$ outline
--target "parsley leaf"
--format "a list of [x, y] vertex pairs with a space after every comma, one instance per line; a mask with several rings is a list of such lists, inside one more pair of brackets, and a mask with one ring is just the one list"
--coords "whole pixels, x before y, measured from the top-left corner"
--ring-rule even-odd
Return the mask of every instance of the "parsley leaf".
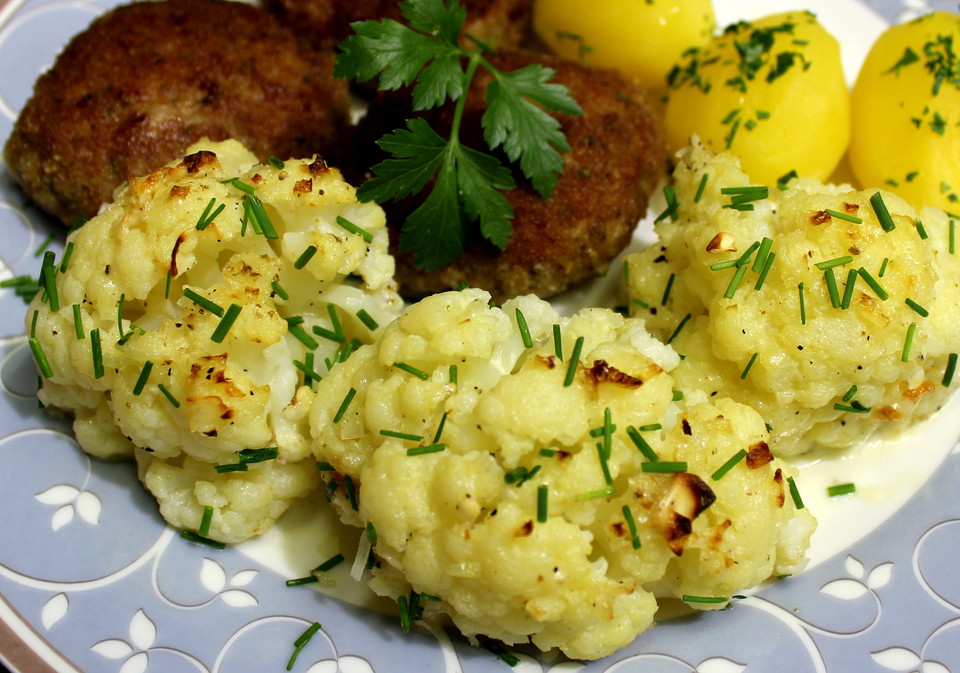
[[548, 199], [563, 168], [561, 153], [571, 151], [559, 123], [549, 112], [579, 115], [582, 111], [565, 86], [550, 82], [556, 71], [536, 64], [503, 73], [485, 57], [491, 50], [477, 40], [473, 48], [460, 47], [459, 40], [467, 12], [456, 0], [405, 0], [399, 4], [407, 25], [390, 19], [362, 21], [353, 25], [354, 35], [340, 44], [334, 70], [336, 76], [364, 82], [378, 77], [381, 91], [412, 86], [413, 110], [422, 111], [453, 101], [456, 105], [448, 139], [442, 137], [422, 118], [407, 119], [406, 128], [393, 131], [376, 142], [390, 157], [372, 168], [373, 177], [356, 190], [360, 200], [381, 202], [417, 195], [434, 180], [429, 193], [403, 224], [399, 247], [414, 254], [414, 264], [427, 271], [438, 271], [462, 255], [470, 224], [477, 221], [481, 235], [502, 250], [508, 243], [514, 211], [502, 191], [516, 188], [512, 173], [496, 156], [461, 144], [459, 134], [467, 93], [478, 67], [493, 75], [486, 89], [486, 108], [481, 121], [487, 151], [500, 148], [511, 162], [517, 163], [538, 194]]

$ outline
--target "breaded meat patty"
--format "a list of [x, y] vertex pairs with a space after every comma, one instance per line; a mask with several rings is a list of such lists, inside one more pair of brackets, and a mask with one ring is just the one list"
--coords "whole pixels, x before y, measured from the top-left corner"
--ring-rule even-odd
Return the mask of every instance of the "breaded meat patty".
[[[283, 22], [318, 46], [332, 48], [352, 34], [350, 23], [364, 20], [390, 18], [398, 21], [402, 18], [398, 0], [262, 0], [262, 4], [278, 16]], [[464, 32], [495, 46], [516, 46], [527, 38], [531, 20], [531, 0], [460, 0], [468, 12]]]
[[[412, 255], [398, 252], [399, 231], [406, 217], [424, 199], [424, 194], [395, 203], [384, 203], [397, 262], [397, 278], [406, 297], [417, 297], [467, 284], [489, 291], [498, 302], [530, 292], [546, 298], [606, 271], [613, 258], [627, 245], [634, 229], [647, 210], [649, 197], [666, 171], [666, 155], [660, 122], [638, 87], [620, 74], [529, 52], [503, 50], [489, 58], [501, 71], [511, 71], [536, 62], [557, 70], [553, 80], [567, 86], [584, 111], [582, 116], [557, 115], [572, 151], [563, 155], [563, 170], [551, 198], [543, 199], [516, 169], [517, 188], [503, 192], [515, 211], [512, 235], [504, 251], [476, 235], [469, 238], [460, 260], [432, 274], [414, 267]], [[369, 113], [358, 125], [357, 158], [366, 164], [346, 167], [354, 184], [365, 178], [355, 170], [366, 170], [386, 157], [374, 141], [402, 124], [411, 114], [408, 95], [405, 108], [396, 94], [386, 94], [372, 103]], [[491, 76], [479, 69], [469, 94], [460, 131], [461, 142], [471, 147], [485, 149], [480, 121], [485, 108], [484, 89]], [[448, 136], [454, 106], [428, 111], [425, 116], [441, 136]]]
[[270, 156], [285, 158], [327, 153], [349, 123], [350, 99], [346, 82], [332, 78], [333, 53], [305, 47], [266, 10], [241, 3], [216, 0], [171, 0], [162, 2], [137, 2], [106, 13], [68, 43], [51, 70], [40, 77], [5, 146], [4, 158], [14, 178], [40, 207], [69, 224], [93, 216], [116, 188], [131, 176], [146, 174], [182, 154], [188, 146], [206, 136], [214, 141], [235, 137], [265, 162]]

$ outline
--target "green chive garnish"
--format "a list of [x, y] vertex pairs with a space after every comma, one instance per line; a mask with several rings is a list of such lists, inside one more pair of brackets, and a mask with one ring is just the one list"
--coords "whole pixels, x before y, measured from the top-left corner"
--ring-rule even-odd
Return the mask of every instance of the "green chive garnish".
[[409, 448], [406, 452], [408, 456], [418, 456], [433, 453], [441, 452], [445, 450], [445, 444], [433, 444], [429, 445]]
[[682, 595], [682, 601], [686, 603], [709, 604], [717, 604], [728, 603], [730, 599], [725, 597], [712, 597], [688, 595]]
[[661, 302], [661, 306], [666, 306], [674, 283], [676, 278], [676, 274], [671, 273], [667, 281], [664, 292], [662, 296]]
[[326, 461], [316, 461], [315, 466], [317, 470], [322, 472], [325, 471], [335, 471], [334, 467], [330, 463]]
[[610, 486], [610, 487], [587, 492], [575, 496], [575, 501], [581, 502], [596, 499], [603, 498], [614, 495], [617, 492], [615, 487]]
[[663, 187], [663, 192], [667, 205], [664, 211], [657, 216], [654, 223], [658, 223], [670, 218], [675, 217], [680, 203], [677, 201], [674, 187], [668, 184]]
[[174, 408], [180, 408], [180, 403], [166, 387], [162, 384], [158, 384], [157, 387], [160, 391], [167, 399]]
[[164, 293], [164, 298], [168, 300], [172, 279], [172, 269], [168, 269], [166, 276], [165, 286]]
[[379, 434], [383, 436], [413, 441], [422, 441], [423, 437], [419, 435], [388, 430], [380, 430]]
[[214, 511], [212, 506], [205, 506], [202, 515], [201, 521], [197, 532], [200, 536], [207, 537], [209, 534], [211, 524]]
[[41, 242], [40, 246], [38, 248], [34, 253], [34, 257], [39, 257], [44, 254], [47, 249], [54, 238], [54, 234], [49, 234], [45, 240]]
[[858, 390], [858, 386], [853, 384], [844, 395], [842, 401], [846, 403], [853, 399], [856, 394]]
[[435, 434], [433, 438], [433, 443], [435, 444], [439, 443], [443, 432], [448, 415], [448, 412], [444, 412], [439, 423]]
[[242, 309], [241, 305], [235, 304], [231, 304], [227, 309], [223, 317], [217, 327], [214, 331], [210, 338], [214, 343], [222, 343], [238, 317]]
[[244, 204], [245, 212], [249, 217], [255, 231], [261, 234], [268, 239], [274, 240], [280, 238], [274, 227], [260, 199], [252, 194], [244, 198]]
[[880, 224], [884, 231], [889, 232], [895, 228], [895, 223], [890, 215], [882, 196], [880, 192], [876, 192], [869, 200], [876, 216]]
[[837, 403], [833, 406], [835, 410], [848, 413], [857, 413], [862, 414], [869, 413], [871, 409], [857, 402], [854, 402], [848, 405]]
[[842, 212], [827, 208], [824, 212], [828, 214], [832, 217], [850, 222], [859, 224], [864, 221], [860, 218], [847, 213]]
[[703, 195], [708, 181], [709, 175], [708, 173], [704, 173], [701, 178], [694, 199], [694, 203], [699, 203]]
[[674, 331], [668, 339], [666, 343], [670, 344], [680, 333], [692, 316], [690, 313], [687, 313], [677, 326]]
[[910, 353], [917, 326], [917, 323], [911, 322], [907, 331], [901, 356], [901, 361], [905, 363], [909, 362], [910, 358]]
[[863, 266], [858, 269], [860, 275], [868, 285], [881, 300], [886, 300], [889, 298], [889, 294], [885, 290], [879, 283]]
[[531, 348], [533, 344], [532, 338], [525, 317], [520, 308], [516, 308], [515, 314], [522, 341], [525, 348]]
[[838, 485], [827, 487], [827, 493], [829, 497], [834, 497], [854, 493], [856, 488], [854, 483], [847, 483]]
[[816, 267], [821, 270], [825, 270], [847, 264], [853, 261], [853, 257], [849, 256], [844, 256], [817, 263]]
[[537, 521], [540, 523], [545, 523], [548, 519], [548, 487], [546, 484], [538, 485], [537, 492]]
[[290, 587], [304, 586], [305, 585], [316, 583], [319, 581], [318, 577], [314, 575], [308, 575], [303, 577], [287, 580], [286, 579], [285, 586]]
[[222, 184], [229, 184], [248, 195], [252, 195], [256, 192], [254, 187], [241, 181], [238, 177], [234, 177], [221, 181]]
[[56, 312], [60, 309], [58, 292], [56, 284], [56, 267], [51, 264], [43, 267], [41, 272], [43, 280], [42, 286], [46, 290], [51, 312]]
[[218, 208], [211, 213], [216, 201], [216, 198], [211, 198], [197, 222], [195, 228], [198, 230], [203, 230], [225, 209], [225, 204], [220, 204]]
[[38, 368], [44, 378], [51, 378], [53, 375], [53, 371], [38, 339], [34, 337], [30, 337], [28, 343]]
[[746, 449], [742, 449], [729, 459], [718, 469], [713, 473], [711, 478], [716, 481], [721, 479], [725, 475], [742, 460], [746, 457], [747, 453]]
[[798, 285], [799, 305], [800, 309], [801, 324], [805, 325], [807, 321], [805, 302], [804, 283], [800, 282]]
[[274, 281], [270, 284], [275, 294], [281, 299], [285, 301], [289, 299], [289, 295], [286, 291], [280, 284], [278, 281]]
[[375, 545], [377, 541], [377, 532], [375, 527], [372, 522], [367, 522], [365, 526], [365, 534], [368, 541], [371, 545]]
[[360, 235], [367, 244], [371, 243], [373, 238], [372, 234], [350, 221], [343, 217], [338, 215], [336, 219], [337, 224], [352, 234]]
[[422, 380], [426, 380], [430, 377], [427, 373], [411, 365], [401, 362], [394, 362], [392, 365], [393, 367], [404, 371], [413, 375]]
[[192, 301], [210, 313], [221, 318], [224, 316], [224, 309], [214, 302], [200, 295], [190, 288], [184, 288], [183, 295], [188, 299]]
[[313, 258], [317, 251], [317, 247], [313, 245], [309, 245], [299, 256], [294, 263], [294, 268], [300, 270]]
[[918, 234], [921, 240], [925, 240], [929, 237], [922, 222], [919, 218], [915, 218], [915, 223]]
[[359, 319], [369, 331], [373, 332], [377, 330], [379, 326], [378, 322], [364, 309], [360, 309], [355, 313]]
[[906, 298], [905, 301], [906, 305], [923, 317], [928, 317], [929, 313], [926, 309], [910, 298]]
[[340, 405], [340, 406], [333, 419], [333, 423], [339, 423], [342, 419], [354, 397], [356, 394], [356, 390], [351, 387], [346, 394]]
[[455, 364], [449, 366], [448, 373], [448, 378], [450, 383], [456, 386], [458, 383], [458, 368]]
[[101, 345], [100, 332], [99, 328], [95, 328], [90, 331], [91, 347], [91, 353], [93, 364], [94, 377], [98, 379], [104, 376], [104, 366], [102, 356], [102, 349]]
[[753, 366], [758, 357], [758, 353], [756, 351], [751, 357], [747, 364], [743, 370], [740, 376], [741, 380], [745, 380]]
[[773, 243], [772, 238], [764, 237], [761, 242], [751, 268], [753, 272], [757, 273], [761, 271], [766, 261]]
[[288, 325], [288, 332], [304, 345], [308, 349], [312, 351], [317, 349], [319, 346], [318, 342], [309, 335], [303, 328], [298, 325]]
[[287, 671], [291, 671], [300, 653], [304, 647], [321, 627], [320, 623], [314, 622], [311, 626], [306, 629], [297, 639], [294, 643], [294, 651], [288, 661], [286, 669]]
[[327, 310], [333, 329], [329, 330], [315, 325], [312, 328], [313, 332], [324, 338], [337, 343], [343, 343], [347, 340], [335, 307], [333, 304], [327, 304]]
[[553, 328], [554, 352], [556, 356], [562, 363], [563, 359], [562, 336], [560, 326], [554, 323]]
[[579, 360], [584, 342], [584, 336], [579, 336], [576, 341], [574, 347], [567, 369], [566, 375], [564, 381], [564, 387], [569, 387], [573, 383], [579, 363]]
[[724, 294], [724, 298], [728, 299], [732, 299], [740, 285], [748, 267], [745, 264], [738, 267], [737, 270], [731, 279]]
[[825, 279], [832, 306], [838, 309], [841, 305], [841, 299], [834, 270], [832, 267], [826, 269], [824, 272]]
[[958, 353], [954, 352], [949, 355], [948, 361], [942, 381], [942, 385], [946, 386], [950, 386], [957, 368], [958, 358]]
[[71, 259], [74, 249], [74, 245], [73, 240], [67, 243], [59, 269], [61, 274], [66, 273], [70, 259]]
[[847, 309], [850, 307], [855, 288], [857, 278], [859, 274], [858, 270], [854, 269], [849, 269], [848, 272], [843, 296], [840, 303], [840, 308]]
[[199, 544], [203, 544], [221, 550], [227, 546], [224, 543], [213, 540], [192, 531], [183, 530], [179, 532], [181, 538], [188, 541]]
[[762, 288], [776, 258], [776, 252], [769, 252], [755, 284], [754, 289], [758, 291]]
[[652, 462], [656, 462], [660, 459], [658, 455], [641, 435], [637, 429], [632, 426], [628, 426], [627, 433], [630, 438], [647, 460]]
[[641, 468], [643, 472], [654, 473], [680, 473], [688, 471], [688, 463], [684, 461], [653, 461], [641, 463]]
[[792, 499], [797, 510], [801, 510], [805, 508], [804, 504], [795, 481], [794, 477], [788, 477], [787, 480]]
[[138, 396], [140, 395], [148, 380], [153, 366], [152, 361], [147, 360], [143, 366], [133, 389], [133, 395]]
[[72, 308], [76, 338], [79, 340], [83, 339], [85, 335], [82, 320], [82, 315], [79, 304], [73, 304]]
[[317, 566], [312, 572], [319, 573], [327, 572], [335, 567], [344, 561], [344, 557], [342, 554], [338, 553]]
[[628, 505], [623, 505], [622, 510], [631, 538], [631, 544], [634, 549], [641, 549], [641, 544], [635, 519]]
[[216, 465], [214, 468], [217, 473], [221, 474], [237, 472], [246, 472], [250, 469], [245, 463], [231, 463], [229, 464]]

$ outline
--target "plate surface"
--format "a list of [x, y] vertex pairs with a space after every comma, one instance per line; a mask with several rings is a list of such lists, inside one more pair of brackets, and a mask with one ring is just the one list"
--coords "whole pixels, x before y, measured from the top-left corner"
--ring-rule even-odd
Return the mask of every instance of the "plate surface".
[[[283, 581], [313, 566], [326, 545], [343, 544], [332, 535], [322, 535], [327, 522], [302, 506], [286, 518], [280, 530], [255, 543], [219, 551], [185, 542], [159, 519], [154, 502], [137, 483], [133, 465], [93, 462], [79, 450], [66, 423], [39, 410], [35, 397], [36, 377], [23, 334], [24, 305], [10, 290], [0, 290], [0, 567], [0, 661], [24, 670], [143, 673], [284, 671], [293, 649], [293, 641], [315, 620], [323, 627], [302, 651], [292, 670], [311, 673], [389, 673], [413, 670], [449, 673], [493, 673], [507, 670], [503, 661], [451, 634], [402, 633], [394, 618], [309, 589], [288, 589]], [[955, 403], [907, 437], [859, 452], [859, 457], [811, 469], [855, 474], [882, 463], [880, 482], [903, 486], [871, 502], [865, 494], [812, 505], [822, 524], [814, 545], [815, 565], [798, 577], [762, 588], [726, 611], [668, 620], [611, 658], [583, 665], [529, 652], [519, 652], [518, 673], [628, 671], [722, 673], [787, 670], [792, 673], [868, 671], [960, 672], [960, 581], [953, 556], [960, 545], [960, 522], [954, 502], [960, 483], [960, 404]], [[114, 1], [58, 0], [0, 2], [0, 138], [6, 139], [38, 73], [52, 62], [59, 47]], [[916, 0], [809, 0], [795, 4], [782, 0], [714, 0], [720, 23], [802, 6], [814, 11], [843, 44], [850, 79], [875, 36], [888, 24], [929, 11], [931, 4]], [[28, 205], [4, 169], [0, 169], [0, 278], [37, 272], [40, 261], [34, 253], [52, 233], [52, 248], [60, 252], [62, 232]], [[911, 457], [922, 450], [930, 459], [916, 462]], [[911, 480], [900, 478], [915, 467]]]

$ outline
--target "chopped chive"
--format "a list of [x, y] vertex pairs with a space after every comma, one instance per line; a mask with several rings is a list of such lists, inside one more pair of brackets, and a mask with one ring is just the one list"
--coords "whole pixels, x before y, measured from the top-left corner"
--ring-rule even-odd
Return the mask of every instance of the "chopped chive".
[[282, 287], [278, 281], [274, 281], [271, 283], [271, 287], [275, 294], [283, 300], [285, 301], [289, 299], [289, 295], [286, 290]]
[[272, 155], [268, 157], [269, 163], [278, 169], [282, 170], [285, 166], [284, 161], [275, 156]]
[[596, 446], [599, 460], [605, 483], [609, 486], [613, 485], [613, 481], [608, 464], [608, 458], [604, 450], [603, 444], [598, 442]]
[[571, 356], [564, 381], [564, 387], [569, 387], [573, 383], [579, 363], [579, 360], [584, 342], [584, 336], [579, 336], [576, 341]]
[[958, 357], [958, 353], [954, 352], [948, 356], [948, 361], [942, 381], [942, 385], [947, 387], [951, 385], [957, 367]]
[[502, 661], [512, 668], [514, 668], [520, 663], [520, 659], [508, 651], [502, 643], [486, 638], [480, 641], [481, 646], [486, 649]]
[[45, 240], [41, 242], [40, 246], [34, 251], [33, 256], [35, 257], [39, 257], [45, 253], [50, 244], [54, 240], [54, 235], [50, 233]]
[[876, 192], [869, 200], [876, 216], [880, 224], [884, 231], [889, 232], [893, 230], [896, 226], [889, 212], [880, 192]]
[[764, 284], [769, 273], [776, 258], [776, 252], [770, 252], [766, 257], [765, 261], [754, 287], [756, 291], [760, 290]]
[[102, 349], [99, 328], [90, 329], [91, 353], [93, 364], [94, 377], [98, 379], [104, 377], [104, 365], [102, 355]]
[[224, 309], [214, 302], [187, 287], [183, 291], [183, 295], [188, 299], [200, 306], [202, 308], [216, 316], [222, 318], [224, 315]]
[[299, 270], [306, 266], [317, 252], [317, 247], [313, 245], [309, 245], [299, 256], [294, 263], [294, 268]]
[[682, 595], [682, 601], [686, 603], [709, 604], [717, 604], [728, 603], [731, 599], [724, 597], [712, 597], [688, 595]]
[[160, 391], [167, 399], [174, 408], [180, 408], [180, 403], [168, 389], [162, 384], [158, 384], [157, 387]]
[[49, 378], [53, 377], [53, 371], [38, 339], [34, 337], [29, 337], [28, 343], [38, 368], [44, 378]]
[[731, 299], [735, 296], [736, 292], [740, 285], [748, 267], [745, 264], [738, 267], [737, 270], [731, 279], [724, 294], [724, 298]]
[[688, 471], [688, 463], [685, 461], [653, 461], [641, 463], [641, 468], [643, 472], [654, 473], [680, 473]]
[[756, 258], [755, 256], [751, 270], [756, 273], [761, 271], [766, 261], [773, 243], [772, 239], [768, 237], [764, 237], [761, 242], [758, 248]]
[[548, 519], [548, 499], [549, 493], [547, 484], [540, 484], [537, 489], [537, 519], [538, 523], [546, 523]]
[[214, 511], [212, 506], [205, 506], [203, 512], [200, 524], [197, 533], [201, 536], [206, 538], [209, 534], [210, 528]]
[[164, 299], [169, 299], [169, 294], [173, 273], [172, 274], [172, 268], [167, 271], [165, 284], [164, 295]]
[[827, 208], [828, 209], [823, 210], [832, 217], [842, 220], [858, 224], [860, 224], [864, 221], [862, 219], [853, 215], [839, 211]]
[[844, 256], [817, 263], [816, 267], [821, 270], [825, 270], [844, 265], [853, 261], [853, 257], [849, 256]]
[[556, 356], [562, 363], [563, 359], [562, 336], [560, 326], [559, 324], [554, 324], [553, 327], [554, 352]]
[[849, 269], [848, 272], [845, 285], [844, 293], [840, 303], [840, 308], [844, 309], [848, 309], [851, 305], [857, 278], [859, 274], [858, 269]]
[[646, 302], [641, 299], [636, 299], [636, 298], [632, 300], [632, 303], [638, 306], [643, 309], [649, 309], [650, 307], [649, 303]]
[[844, 403], [850, 402], [856, 394], [858, 390], [858, 385], [852, 385], [844, 395], [842, 399]]
[[712, 474], [711, 478], [716, 481], [721, 479], [725, 475], [742, 460], [746, 457], [747, 453], [746, 449], [742, 449], [729, 459], [718, 469]]
[[311, 573], [320, 573], [327, 572], [340, 564], [344, 561], [344, 557], [342, 554], [338, 553], [323, 562], [314, 569]]
[[575, 496], [575, 501], [580, 502], [612, 496], [616, 493], [616, 488], [612, 486], [609, 487], [587, 492]]
[[407, 596], [399, 596], [397, 599], [397, 604], [400, 621], [401, 630], [405, 633], [409, 633], [411, 626], [411, 618], [409, 605]]
[[125, 294], [121, 292], [119, 299], [117, 313], [117, 318], [118, 334], [122, 337], [124, 334], [123, 324], [122, 320], [122, 316], [125, 300]]
[[433, 443], [436, 444], [440, 441], [445, 425], [448, 416], [448, 412], [444, 412], [442, 416], [439, 424], [433, 439]]
[[64, 252], [63, 257], [60, 264], [59, 270], [61, 274], [66, 273], [70, 260], [74, 251], [74, 245], [73, 241], [69, 241], [66, 246]]
[[340, 405], [340, 406], [333, 419], [333, 423], [339, 423], [342, 419], [354, 397], [356, 395], [356, 391], [352, 386], [346, 394]]
[[699, 203], [703, 195], [708, 181], [709, 175], [708, 173], [704, 173], [701, 178], [694, 199], [694, 203]]
[[204, 230], [209, 224], [213, 222], [218, 215], [224, 210], [226, 204], [220, 204], [216, 210], [211, 213], [216, 201], [216, 198], [211, 198], [197, 222], [195, 226], [196, 230]]
[[667, 281], [662, 297], [661, 302], [661, 306], [666, 306], [674, 283], [676, 278], [676, 273], [671, 273]]
[[825, 279], [832, 306], [838, 309], [841, 305], [841, 299], [834, 270], [832, 267], [826, 269], [824, 272]]
[[654, 222], [655, 224], [663, 221], [669, 218], [675, 217], [680, 203], [677, 201], [674, 187], [668, 184], [663, 187], [663, 193], [668, 206], [655, 218]]
[[834, 409], [841, 412], [865, 414], [870, 412], [872, 408], [865, 407], [861, 404], [857, 402], [854, 402], [848, 405], [837, 403], [834, 405]]
[[[322, 378], [314, 369], [310, 363], [293, 360], [294, 366], [303, 373], [306, 381], [315, 381], [319, 382]], [[307, 352], [306, 357], [312, 356], [313, 352]]]
[[348, 475], [344, 475], [344, 489], [351, 507], [354, 511], [358, 511], [358, 504], [356, 496], [356, 488], [352, 478]]
[[375, 545], [377, 541], [377, 532], [375, 527], [373, 523], [368, 521], [365, 526], [365, 535], [368, 541], [371, 545]]
[[790, 181], [798, 177], [798, 174], [796, 170], [792, 170], [777, 179], [777, 186], [779, 190], [784, 191], [788, 188], [788, 185]]
[[430, 377], [427, 373], [411, 365], [401, 362], [394, 362], [392, 365], [393, 367], [404, 371], [413, 375], [422, 380], [426, 380]]
[[222, 319], [210, 337], [211, 341], [218, 343], [222, 343], [238, 317], [242, 309], [241, 305], [235, 304], [231, 304], [227, 309]]
[[358, 319], [363, 323], [365, 327], [372, 332], [376, 331], [380, 325], [377, 322], [366, 310], [361, 308], [356, 313]]
[[352, 234], [360, 235], [367, 244], [371, 243], [373, 239], [373, 235], [369, 232], [363, 229], [354, 223], [341, 216], [337, 215], [336, 220], [337, 224]]
[[678, 390], [674, 390], [672, 394], [672, 401], [676, 402], [684, 399], [684, 395], [682, 391]]
[[445, 450], [445, 444], [432, 444], [430, 445], [409, 448], [406, 452], [408, 456], [418, 456], [433, 453], [441, 452]]
[[249, 218], [256, 232], [268, 239], [274, 240], [280, 238], [274, 227], [260, 199], [257, 196], [251, 195], [244, 198], [243, 204], [244, 204], [245, 213]]
[[668, 344], [672, 343], [672, 341], [676, 338], [687, 323], [691, 319], [692, 315], [688, 312], [680, 322], [666, 342]]
[[904, 303], [917, 313], [923, 317], [929, 317], [929, 312], [925, 308], [910, 298], [906, 298]]
[[329, 462], [325, 461], [316, 461], [315, 466], [317, 470], [322, 472], [327, 471], [335, 471], [334, 467]]
[[559, 450], [546, 448], [541, 448], [538, 453], [541, 456], [549, 458], [552, 458], [556, 456]]
[[245, 183], [237, 177], [235, 177], [220, 181], [223, 184], [227, 184], [232, 186], [248, 195], [252, 195], [255, 194], [255, 187]]
[[36, 329], [39, 317], [39, 310], [35, 309], [32, 315], [30, 332], [30, 336], [34, 337], [36, 333]]
[[334, 342], [339, 343], [345, 343], [346, 337], [334, 305], [328, 303], [327, 308], [328, 313], [333, 329], [329, 330], [315, 325], [312, 329], [317, 335]]
[[793, 476], [787, 478], [787, 480], [791, 496], [797, 510], [801, 510], [805, 508], [804, 504]]
[[641, 544], [635, 519], [628, 505], [623, 505], [622, 512], [630, 534], [632, 547], [635, 549], [641, 549]]
[[286, 580], [285, 586], [290, 587], [304, 586], [305, 585], [316, 583], [319, 581], [318, 577], [314, 575], [308, 575], [303, 577]]
[[291, 671], [299, 655], [303, 648], [321, 627], [320, 623], [314, 622], [311, 626], [306, 629], [297, 639], [294, 643], [294, 650], [287, 663], [286, 671]]
[[901, 356], [901, 361], [905, 363], [909, 362], [910, 358], [910, 353], [917, 326], [917, 323], [911, 322], [908, 328], [905, 339]]
[[731, 195], [731, 203], [737, 204], [766, 199], [769, 195], [769, 191], [767, 187], [762, 185], [751, 185], [747, 186], [723, 187], [720, 191], [722, 195]]
[[889, 294], [885, 290], [879, 283], [864, 267], [859, 267], [859, 274], [881, 300], [885, 300], [889, 298]]
[[722, 270], [739, 266], [738, 259], [732, 259], [734, 260], [729, 260], [712, 264], [709, 268], [714, 271]]
[[73, 304], [72, 308], [75, 330], [75, 335], [78, 340], [84, 339], [85, 334], [83, 326], [81, 309], [79, 304]]
[[181, 538], [188, 541], [199, 544], [203, 544], [221, 550], [225, 548], [225, 544], [198, 534], [192, 531], [183, 530], [179, 532]]
[[402, 439], [412, 441], [422, 441], [423, 437], [420, 435], [382, 429], [379, 432], [380, 435], [388, 437]]
[[448, 373], [448, 378], [450, 383], [454, 385], [458, 384], [458, 366], [454, 364], [449, 366]]
[[240, 450], [238, 454], [240, 462], [246, 464], [264, 462], [274, 460], [278, 457], [279, 453], [278, 447], [266, 447], [257, 449], [246, 449]]
[[42, 268], [43, 286], [47, 293], [50, 309], [52, 312], [56, 312], [60, 309], [58, 292], [56, 284], [56, 266], [48, 265]]
[[925, 240], [929, 237], [922, 222], [918, 217], [915, 220], [916, 229], [921, 240]]
[[237, 462], [239, 463], [233, 463], [217, 465], [214, 468], [217, 473], [221, 474], [237, 472], [246, 472], [250, 469], [246, 464]]
[[34, 279], [28, 275], [22, 275], [14, 277], [0, 280], [0, 288], [13, 288], [35, 284]]
[[525, 348], [531, 348], [533, 344], [532, 338], [525, 317], [520, 308], [516, 308], [515, 314], [522, 341]]
[[133, 389], [133, 395], [138, 396], [140, 395], [148, 380], [153, 366], [153, 362], [147, 359], [143, 366]]
[[307, 348], [312, 351], [317, 349], [319, 347], [319, 343], [308, 334], [303, 328], [298, 325], [288, 325], [288, 332], [299, 341]]
[[833, 486], [827, 487], [827, 493], [829, 497], [834, 497], [853, 493], [856, 491], [856, 487], [854, 483], [846, 483]]
[[804, 287], [804, 283], [800, 282], [798, 285], [799, 305], [800, 309], [801, 324], [805, 325], [807, 321], [805, 301]]
[[648, 461], [655, 462], [659, 461], [659, 457], [646, 440], [642, 437], [637, 429], [632, 426], [628, 426], [627, 433], [630, 438], [636, 446]]
[[747, 364], [743, 370], [740, 376], [741, 380], [745, 380], [753, 366], [759, 354], [756, 351], [751, 357]]

